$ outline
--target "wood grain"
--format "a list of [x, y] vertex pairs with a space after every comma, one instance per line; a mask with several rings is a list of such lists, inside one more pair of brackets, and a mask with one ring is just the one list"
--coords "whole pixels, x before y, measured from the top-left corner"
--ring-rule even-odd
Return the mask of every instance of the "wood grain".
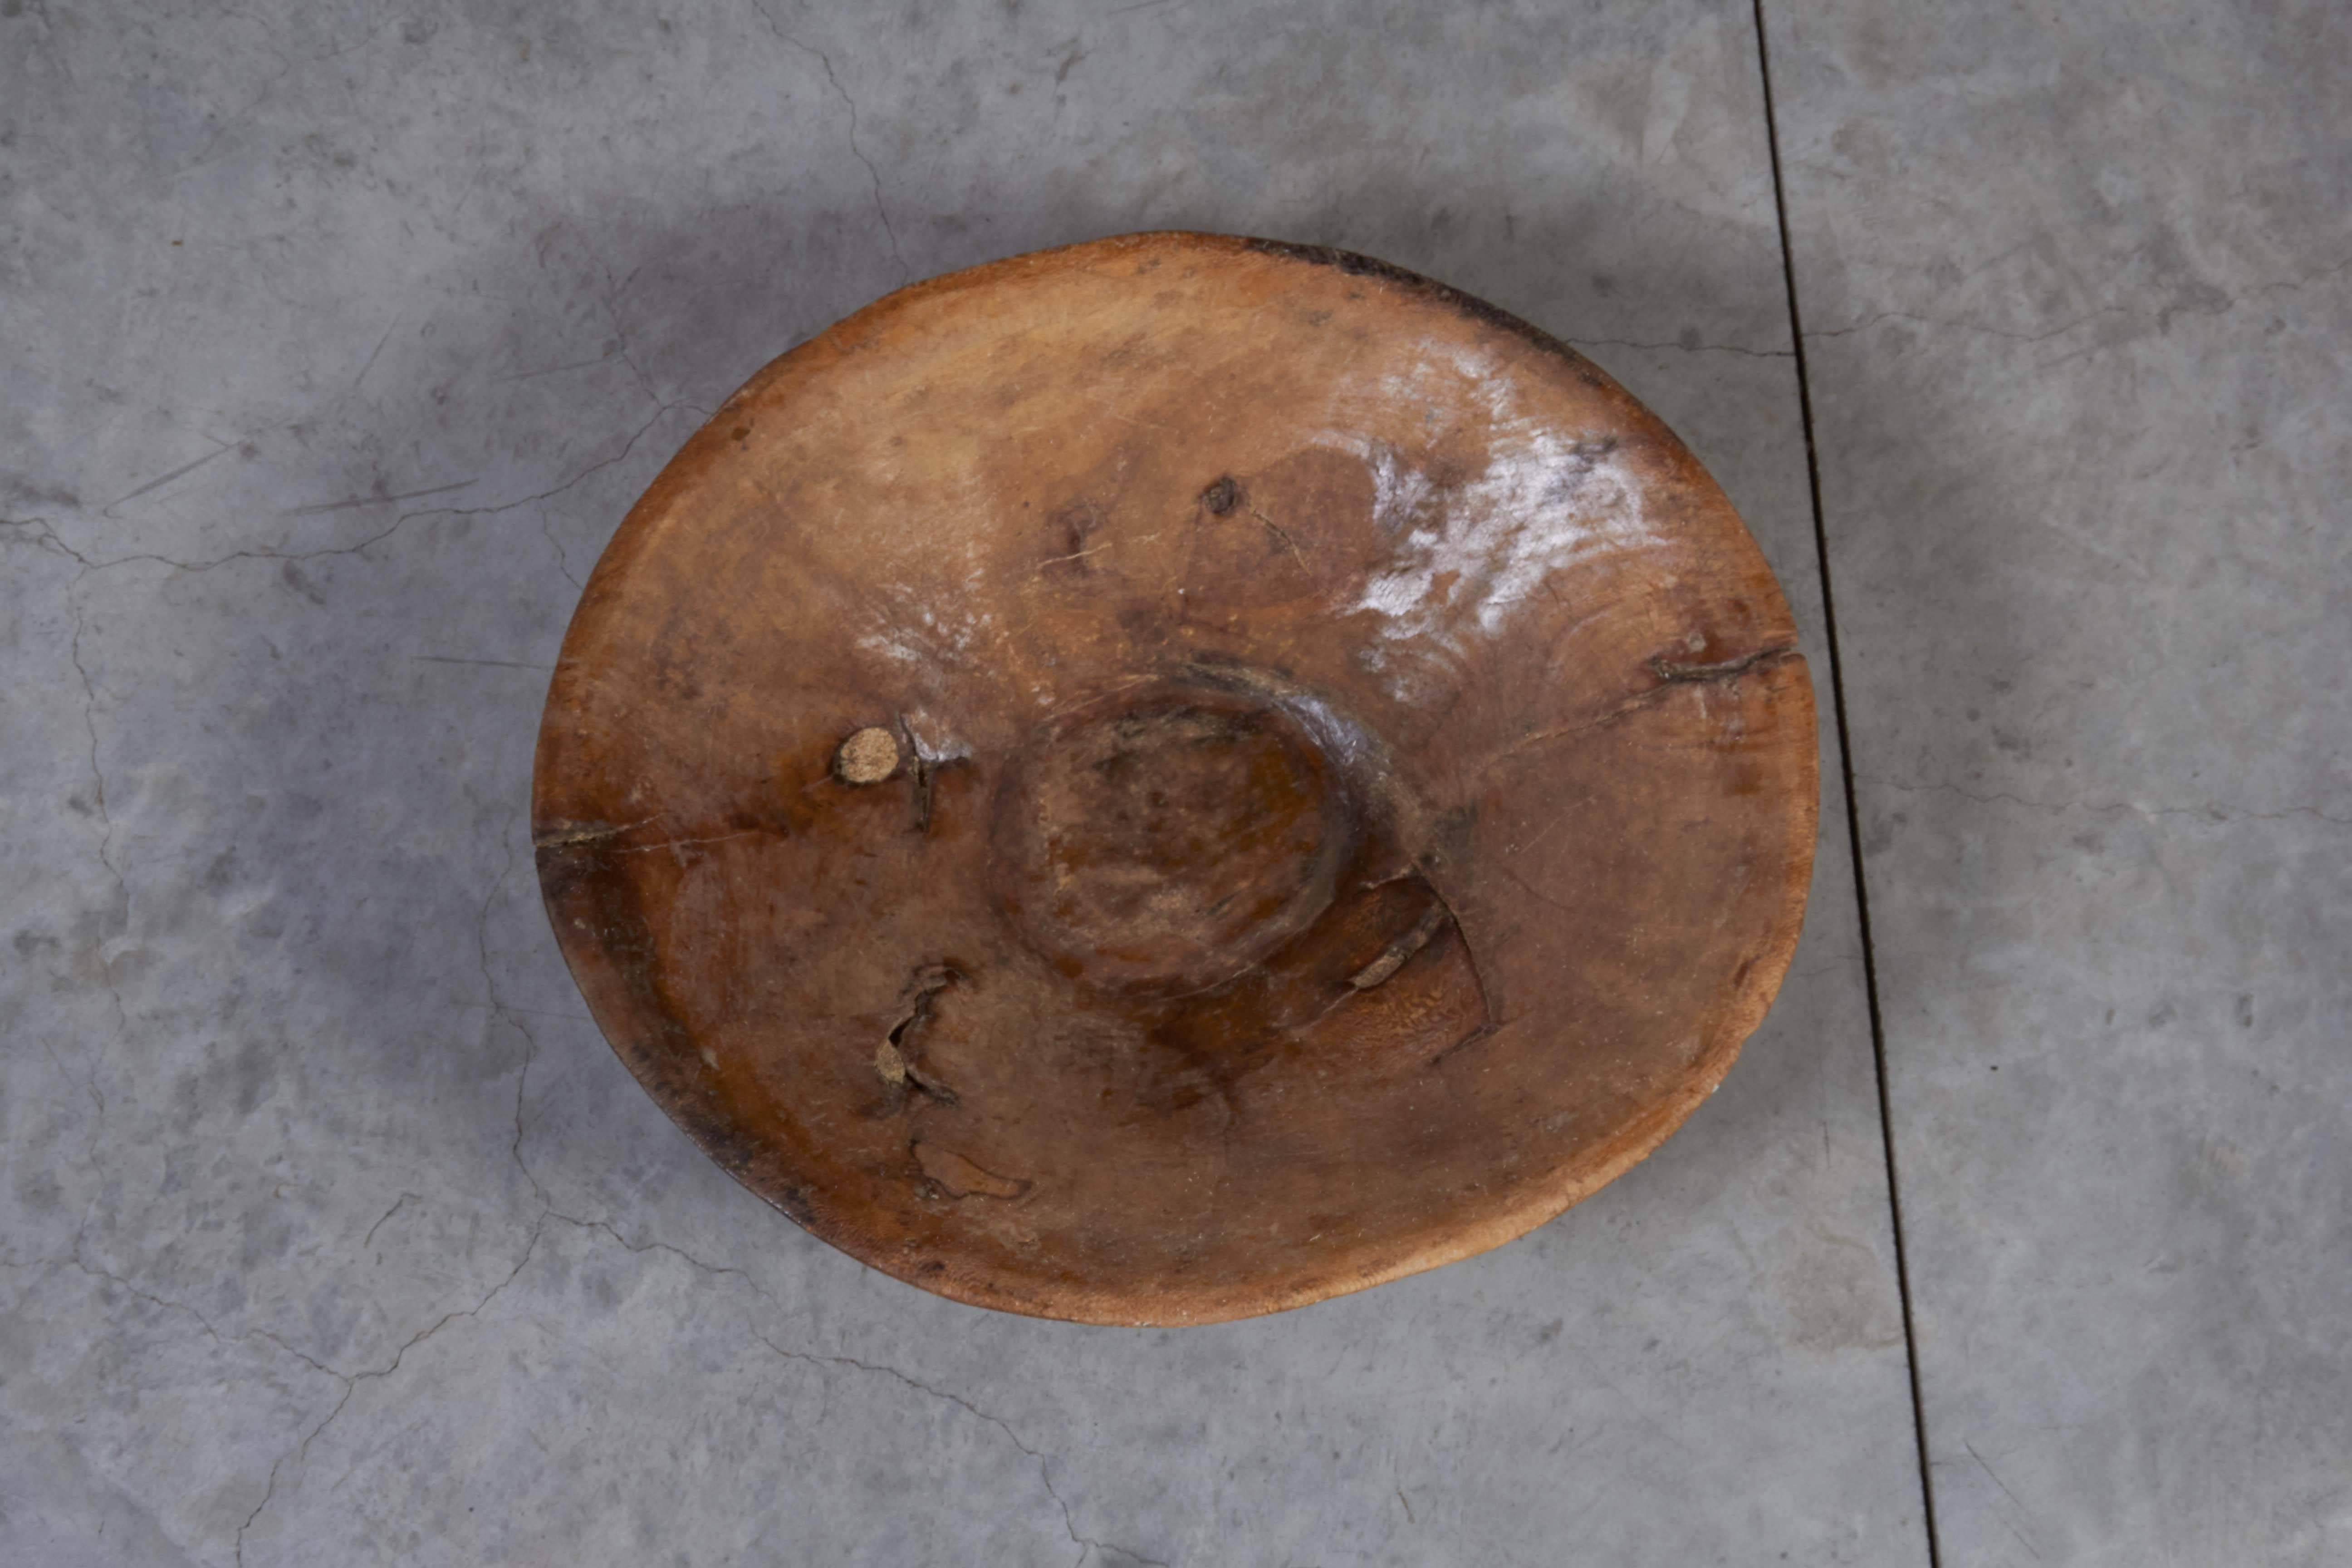
[[1470, 298], [1366, 258], [1237, 237], [1157, 233], [1024, 256], [901, 289], [774, 362], [727, 403], [648, 489], [597, 565], [566, 639], [540, 737], [533, 809], [541, 886], [563, 952], [605, 1035], [653, 1096], [727, 1169], [818, 1236], [897, 1278], [984, 1307], [1099, 1322], [1198, 1323], [1296, 1306], [1481, 1251], [1547, 1220], [1654, 1149], [1718, 1082], [1776, 991], [1800, 929], [1818, 808], [1813, 700], [1783, 595], [1722, 491], [1660, 421], [1572, 350]]

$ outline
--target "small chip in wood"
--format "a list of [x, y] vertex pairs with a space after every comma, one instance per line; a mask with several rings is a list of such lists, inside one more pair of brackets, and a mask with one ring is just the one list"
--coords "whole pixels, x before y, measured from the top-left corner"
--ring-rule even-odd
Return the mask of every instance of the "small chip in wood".
[[900, 760], [897, 739], [887, 730], [877, 726], [858, 730], [841, 744], [835, 760], [835, 773], [845, 784], [863, 785], [884, 782], [897, 771]]

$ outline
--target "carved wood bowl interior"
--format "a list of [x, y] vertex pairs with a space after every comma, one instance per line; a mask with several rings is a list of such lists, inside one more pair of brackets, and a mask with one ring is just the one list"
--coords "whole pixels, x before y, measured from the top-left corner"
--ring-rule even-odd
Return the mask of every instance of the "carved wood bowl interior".
[[1725, 495], [1660, 421], [1577, 353], [1490, 306], [1364, 258], [1239, 237], [1154, 233], [1020, 257], [901, 289], [775, 361], [726, 404], [646, 492], [599, 563], [567, 635], [539, 740], [533, 807], [539, 872], [558, 939], [602, 1029], [649, 1092], [717, 1161], [806, 1228], [879, 1270], [967, 1303], [1096, 1323], [1198, 1323], [1298, 1306], [1479, 1252], [1537, 1226], [1640, 1160], [1711, 1092], [1771, 1000], [1798, 935], [1814, 840], [1817, 792], [1813, 700], [1783, 595]]

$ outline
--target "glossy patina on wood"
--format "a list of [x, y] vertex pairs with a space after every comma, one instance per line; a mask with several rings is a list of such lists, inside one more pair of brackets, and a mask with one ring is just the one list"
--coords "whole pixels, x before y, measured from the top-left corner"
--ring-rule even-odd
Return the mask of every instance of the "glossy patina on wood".
[[597, 566], [569, 633], [540, 736], [534, 805], [540, 873], [557, 935], [602, 1027], [651, 1093], [716, 1159], [805, 1226], [877, 1268], [966, 1302], [1086, 1321], [1192, 1323], [1292, 1307], [1480, 1251], [1553, 1216], [1651, 1151], [1719, 1080], [1776, 990], [1799, 932], [1818, 793], [1812, 698], [1783, 596], [1723, 493], [1661, 423], [1576, 353], [1489, 306], [1365, 258], [1235, 237], [1136, 236], [1014, 258], [900, 290], [773, 363], [727, 404], [646, 492]]

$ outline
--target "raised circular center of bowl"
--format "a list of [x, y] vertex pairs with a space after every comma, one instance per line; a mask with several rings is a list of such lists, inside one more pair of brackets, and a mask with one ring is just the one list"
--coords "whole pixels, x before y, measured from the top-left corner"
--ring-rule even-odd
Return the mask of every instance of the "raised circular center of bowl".
[[1346, 816], [1330, 763], [1307, 732], [1280, 708], [1246, 696], [1193, 689], [1163, 687], [1114, 695], [1040, 730], [1008, 776], [996, 812], [999, 894], [1029, 942], [1070, 977], [1102, 985], [1181, 989], [1211, 985], [1241, 973], [1309, 924], [1328, 902], [1346, 836]]

